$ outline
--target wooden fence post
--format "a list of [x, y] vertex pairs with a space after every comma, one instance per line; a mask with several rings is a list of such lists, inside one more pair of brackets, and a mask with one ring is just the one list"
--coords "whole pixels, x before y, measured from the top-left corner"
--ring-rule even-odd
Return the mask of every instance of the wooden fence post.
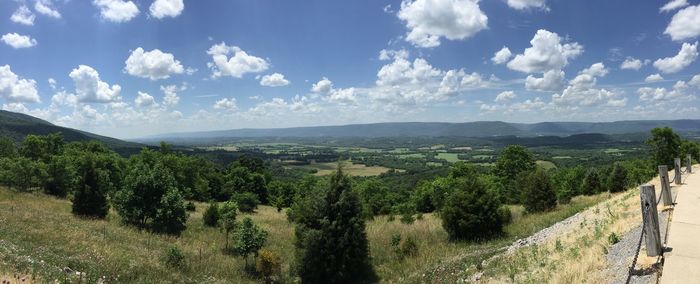
[[675, 175], [674, 173], [675, 179], [675, 183], [676, 185], [680, 185], [682, 184], [681, 167], [681, 163], [680, 158], [674, 158], [674, 165]]
[[672, 198], [671, 194], [670, 183], [668, 175], [668, 170], [666, 165], [660, 165], [658, 167], [660, 179], [661, 187], [661, 197], [665, 206], [669, 206], [672, 205]]
[[656, 203], [655, 189], [654, 185], [646, 184], [640, 186], [641, 207], [644, 227], [643, 228], [643, 232], [645, 235], [647, 256], [651, 257], [660, 255], [662, 252], [660, 233]]
[[687, 164], [686, 172], [689, 174], [692, 173], [692, 156], [691, 154], [687, 154], [686, 156]]

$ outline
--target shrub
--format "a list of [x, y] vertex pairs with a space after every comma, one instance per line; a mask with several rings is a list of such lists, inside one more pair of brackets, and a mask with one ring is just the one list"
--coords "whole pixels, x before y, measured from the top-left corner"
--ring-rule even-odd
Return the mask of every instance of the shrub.
[[211, 227], [215, 227], [218, 225], [219, 219], [219, 209], [217, 203], [213, 202], [207, 207], [203, 215], [203, 221], [204, 225]]
[[619, 236], [613, 232], [608, 236], [608, 242], [612, 245], [617, 244], [620, 240]]
[[250, 217], [245, 217], [235, 232], [233, 251], [244, 258], [247, 268], [248, 266], [248, 255], [253, 254], [255, 257], [266, 241], [268, 234], [266, 231], [255, 225]]
[[249, 192], [238, 193], [233, 195], [232, 200], [235, 201], [238, 206], [238, 208], [241, 212], [250, 213], [254, 212], [260, 202], [256, 194]]
[[627, 182], [627, 171], [620, 163], [616, 163], [608, 180], [608, 188], [610, 192], [621, 192], [626, 190]]
[[512, 220], [512, 216], [511, 211], [507, 206], [503, 206], [498, 209], [499, 220], [500, 219], [502, 223], [503, 224], [507, 224], [511, 222]]
[[523, 196], [523, 205], [528, 212], [539, 212], [551, 210], [556, 206], [557, 198], [548, 175], [543, 169], [539, 168], [526, 177], [525, 182]]
[[166, 193], [161, 199], [161, 200], [153, 218], [152, 229], [156, 232], [174, 235], [178, 235], [187, 228], [185, 226], [188, 216], [182, 195], [176, 190], [170, 188]]
[[196, 207], [194, 203], [192, 201], [188, 201], [185, 206], [186, 210], [187, 211], [192, 212], [196, 211]]
[[402, 238], [400, 234], [393, 234], [391, 241], [391, 245], [394, 251], [398, 258], [402, 259], [406, 257], [413, 256], [417, 255], [418, 251], [417, 243], [415, 241], [412, 237]]
[[416, 221], [415, 220], [415, 219], [411, 213], [405, 213], [401, 216], [400, 220], [402, 223], [407, 224], [411, 224]]
[[596, 170], [594, 169], [590, 169], [586, 176], [585, 176], [582, 188], [584, 194], [589, 195], [591, 195], [599, 193], [603, 191], [601, 182], [598, 174]]
[[464, 187], [455, 189], [453, 193], [449, 196], [441, 212], [442, 224], [445, 229], [448, 233], [451, 239], [468, 239], [473, 240], [491, 237], [497, 234], [501, 233], [503, 224], [498, 212], [501, 205], [496, 195], [487, 189], [485, 185], [476, 178], [464, 178]]
[[179, 268], [183, 266], [184, 264], [184, 255], [182, 251], [176, 246], [170, 246], [166, 251], [164, 257], [164, 261], [167, 266], [172, 267]]
[[278, 282], [281, 274], [281, 269], [282, 261], [281, 257], [277, 254], [271, 251], [263, 249], [259, 253], [256, 264], [256, 269], [258, 273], [262, 276], [266, 283], [271, 283]]
[[229, 233], [234, 229], [236, 225], [237, 209], [237, 204], [232, 201], [228, 201], [223, 203], [223, 204], [219, 211], [219, 224], [225, 233], [225, 249], [228, 249]]

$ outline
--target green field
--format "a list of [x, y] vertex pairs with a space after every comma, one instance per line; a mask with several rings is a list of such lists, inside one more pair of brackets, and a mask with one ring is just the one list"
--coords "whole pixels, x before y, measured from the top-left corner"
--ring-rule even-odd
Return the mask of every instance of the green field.
[[[385, 167], [375, 166], [371, 166], [369, 167], [363, 164], [355, 164], [345, 160], [342, 164], [343, 169], [348, 175], [353, 176], [376, 176], [389, 171], [390, 169]], [[322, 176], [329, 175], [335, 172], [338, 166], [338, 162], [329, 162], [325, 163], [312, 163], [308, 165], [290, 165], [286, 167], [293, 168], [298, 168], [308, 170], [317, 171], [313, 174], [317, 176]]]
[[451, 153], [439, 152], [441, 153], [437, 153], [437, 159], [442, 159], [447, 161], [451, 163], [454, 163], [460, 161], [460, 160], [458, 157], [459, 154], [457, 153]]
[[550, 161], [538, 160], [537, 159], [536, 164], [546, 170], [554, 169], [558, 167], [552, 162]]

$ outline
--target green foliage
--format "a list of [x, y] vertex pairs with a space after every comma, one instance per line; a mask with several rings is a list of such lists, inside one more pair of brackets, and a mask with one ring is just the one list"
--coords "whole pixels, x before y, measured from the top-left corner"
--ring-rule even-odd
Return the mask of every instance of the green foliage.
[[391, 245], [395, 253], [399, 259], [402, 259], [408, 257], [416, 256], [418, 253], [418, 247], [416, 241], [411, 237], [402, 238], [400, 234], [392, 235]]
[[247, 156], [241, 156], [239, 159], [230, 164], [225, 177], [226, 182], [223, 187], [224, 194], [230, 196], [236, 193], [247, 192], [255, 194], [259, 202], [263, 204], [268, 204], [268, 182], [269, 178], [262, 160], [258, 158], [251, 158]]
[[220, 219], [219, 217], [219, 225], [225, 233], [226, 244], [224, 248], [228, 249], [229, 234], [236, 226], [236, 222], [237, 212], [238, 208], [236, 203], [232, 201], [225, 201], [219, 210]]
[[651, 137], [646, 142], [652, 149], [655, 161], [657, 165], [667, 165], [671, 169], [674, 165], [674, 158], [679, 158], [681, 141], [680, 137], [669, 127], [665, 127], [661, 128], [655, 128], [651, 130]]
[[512, 221], [512, 217], [511, 210], [506, 206], [501, 206], [498, 210], [498, 214], [501, 221], [504, 225], [509, 223]]
[[365, 224], [361, 214], [361, 204], [357, 195], [352, 189], [350, 179], [339, 169], [331, 178], [329, 187], [322, 198], [315, 199], [312, 211], [304, 211], [305, 216], [300, 217], [295, 231], [297, 252], [296, 259], [298, 273], [303, 283], [361, 283], [372, 282], [376, 280], [376, 276], [371, 265], [368, 242], [365, 230]]
[[256, 263], [256, 270], [263, 278], [266, 283], [275, 283], [280, 281], [282, 261], [281, 257], [276, 253], [270, 250], [262, 249], [259, 253]]
[[178, 191], [170, 187], [162, 197], [156, 210], [156, 214], [153, 218], [153, 222], [152, 227], [155, 232], [163, 233], [173, 235], [180, 235], [180, 233], [186, 229], [186, 223], [188, 216], [183, 196]]
[[44, 192], [47, 194], [59, 197], [66, 197], [68, 193], [72, 192], [77, 185], [76, 182], [78, 178], [70, 158], [62, 155], [52, 156], [47, 166], [47, 178], [44, 187]]
[[176, 268], [180, 268], [184, 266], [185, 262], [185, 258], [184, 254], [180, 248], [176, 246], [172, 246], [168, 247], [163, 257], [163, 259], [166, 265], [170, 267]]
[[254, 212], [260, 202], [257, 195], [251, 192], [240, 192], [242, 193], [237, 193], [232, 196], [232, 200], [236, 202], [238, 206], [238, 210], [245, 213], [250, 213]]
[[212, 202], [207, 208], [203, 214], [203, 221], [204, 225], [211, 227], [215, 227], [218, 226], [219, 218], [220, 218], [219, 213], [219, 208], [217, 204], [218, 203]]
[[0, 137], [0, 158], [13, 158], [17, 156], [18, 154], [16, 147], [14, 143], [10, 138], [6, 137]]
[[682, 159], [682, 163], [685, 164], [685, 159], [688, 154], [690, 154], [692, 159], [696, 161], [700, 161], [700, 145], [699, 143], [686, 140], [685, 140], [681, 142], [680, 149], [679, 148], [680, 156], [678, 156]]
[[524, 147], [519, 145], [509, 145], [502, 150], [496, 161], [494, 171], [499, 178], [504, 186], [505, 192], [502, 193], [502, 197], [509, 203], [517, 203], [521, 196], [519, 191], [518, 180], [521, 174], [530, 172], [534, 170], [536, 165], [535, 160], [531, 152]]
[[252, 219], [249, 217], [245, 217], [234, 233], [234, 240], [233, 251], [244, 258], [247, 266], [247, 257], [251, 254], [257, 256], [258, 252], [264, 245], [267, 239], [268, 233], [253, 223]]
[[620, 238], [616, 233], [612, 232], [608, 237], [608, 242], [612, 245], [617, 244], [620, 240]]
[[626, 190], [628, 183], [627, 176], [627, 172], [626, 168], [619, 163], [616, 163], [613, 168], [612, 172], [608, 178], [607, 186], [610, 192], [621, 192]]
[[523, 204], [527, 212], [541, 212], [550, 210], [556, 207], [557, 203], [556, 195], [554, 189], [547, 173], [543, 169], [539, 168], [530, 173], [525, 180], [523, 196]]
[[599, 193], [603, 191], [603, 186], [599, 177], [598, 172], [594, 169], [590, 169], [586, 175], [583, 181], [582, 190], [582, 194], [591, 195]]
[[188, 201], [185, 205], [186, 210], [190, 212], [192, 212], [196, 211], [196, 206], [192, 201]]
[[502, 218], [499, 214], [500, 202], [495, 194], [489, 191], [481, 180], [475, 177], [463, 177], [454, 179], [461, 182], [453, 184], [460, 186], [451, 190], [452, 192], [447, 199], [444, 206], [441, 211], [442, 225], [448, 233], [451, 239], [463, 239], [474, 240], [488, 238], [499, 234], [502, 230]]
[[109, 205], [107, 201], [107, 193], [111, 191], [113, 185], [108, 171], [99, 167], [98, 156], [92, 153], [86, 153], [78, 160], [77, 172], [79, 177], [78, 186], [73, 196], [72, 212], [77, 215], [99, 218], [105, 218], [109, 210]]
[[38, 135], [27, 135], [24, 140], [20, 149], [21, 155], [33, 160], [39, 160], [47, 162], [52, 155], [57, 155], [63, 152], [64, 141], [62, 137], [59, 133], [55, 133], [44, 136]]
[[435, 193], [431, 183], [429, 182], [423, 182], [416, 188], [412, 194], [411, 198], [413, 203], [414, 203], [415, 207], [418, 212], [427, 213], [434, 211], [436, 209], [433, 203], [432, 198]]

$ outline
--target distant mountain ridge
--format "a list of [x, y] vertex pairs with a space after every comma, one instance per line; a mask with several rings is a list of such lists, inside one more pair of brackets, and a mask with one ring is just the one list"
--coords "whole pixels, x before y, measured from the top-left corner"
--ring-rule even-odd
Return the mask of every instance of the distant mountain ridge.
[[99, 135], [75, 129], [58, 126], [44, 120], [25, 114], [0, 110], [0, 136], [8, 137], [17, 142], [23, 141], [24, 137], [30, 134], [41, 135], [45, 135], [60, 132], [66, 142], [82, 141], [97, 140], [118, 152], [132, 152], [138, 150], [145, 145], [137, 143], [124, 141], [114, 138]]
[[610, 135], [647, 132], [656, 127], [668, 126], [681, 133], [700, 133], [700, 120], [683, 119], [685, 120], [652, 120], [601, 122], [565, 122], [511, 123], [499, 121], [483, 121], [459, 123], [425, 122], [407, 122], [356, 124], [333, 126], [300, 127], [261, 129], [238, 129], [214, 131], [171, 133], [142, 138], [136, 141], [170, 140], [225, 138], [297, 137], [365, 137], [369, 138], [388, 137], [420, 137], [424, 136], [439, 137], [474, 137], [517, 136], [522, 137], [545, 136], [567, 136], [576, 134], [595, 133]]

